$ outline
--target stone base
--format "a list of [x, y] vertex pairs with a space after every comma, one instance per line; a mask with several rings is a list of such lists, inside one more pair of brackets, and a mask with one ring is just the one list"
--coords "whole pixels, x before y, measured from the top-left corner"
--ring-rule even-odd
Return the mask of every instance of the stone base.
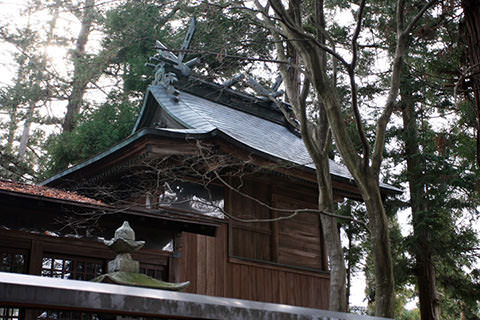
[[124, 253], [122, 254], [117, 254], [116, 258], [115, 259], [108, 262], [108, 273], [119, 271], [138, 273], [139, 271], [139, 262], [132, 259], [131, 255], [128, 253]]

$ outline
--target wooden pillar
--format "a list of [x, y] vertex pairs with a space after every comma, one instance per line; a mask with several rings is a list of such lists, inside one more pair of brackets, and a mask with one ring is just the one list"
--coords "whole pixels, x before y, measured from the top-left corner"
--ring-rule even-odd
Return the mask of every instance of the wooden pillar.
[[31, 246], [29, 252], [29, 260], [28, 273], [31, 274], [37, 275], [41, 275], [42, 262], [43, 258], [43, 246], [40, 240], [31, 240]]
[[174, 252], [169, 258], [169, 263], [168, 282], [180, 282], [180, 266], [181, 262], [180, 260], [182, 256], [183, 250], [183, 239], [182, 234], [183, 233], [179, 232], [175, 234], [173, 241]]

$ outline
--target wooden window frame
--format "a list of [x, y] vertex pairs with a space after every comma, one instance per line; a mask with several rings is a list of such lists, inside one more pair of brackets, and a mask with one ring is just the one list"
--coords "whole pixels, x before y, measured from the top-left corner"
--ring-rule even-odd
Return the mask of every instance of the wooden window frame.
[[[83, 239], [74, 239], [63, 237], [56, 237], [20, 231], [6, 230], [1, 230], [0, 237], [0, 250], [13, 253], [17, 252], [26, 254], [26, 266], [25, 274], [41, 275], [43, 258], [50, 256], [61, 258], [75, 258], [87, 261], [104, 261], [106, 272], [106, 263], [110, 260], [114, 259], [115, 253], [100, 242]], [[169, 281], [171, 264], [173, 252], [164, 251], [152, 249], [143, 249], [132, 254], [133, 258], [140, 262], [140, 267], [146, 269], [162, 270], [165, 276], [165, 280]]]

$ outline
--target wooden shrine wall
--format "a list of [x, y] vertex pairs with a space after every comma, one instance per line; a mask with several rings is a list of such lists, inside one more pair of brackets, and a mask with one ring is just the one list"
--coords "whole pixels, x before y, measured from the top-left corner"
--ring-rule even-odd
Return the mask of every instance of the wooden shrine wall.
[[[187, 292], [211, 295], [326, 309], [328, 308], [329, 277], [326, 252], [319, 215], [312, 213], [303, 213], [287, 220], [256, 223], [245, 223], [232, 220], [227, 221], [218, 228], [216, 237], [212, 237], [183, 233], [179, 251], [181, 257], [176, 261], [175, 280], [192, 282]], [[277, 212], [277, 208], [286, 209], [317, 208], [317, 193], [312, 188], [292, 181], [283, 181], [278, 177], [270, 178], [255, 177], [241, 181], [241, 194], [227, 189], [225, 196], [225, 210], [234, 216], [245, 219], [269, 219], [291, 214], [291, 212]], [[244, 195], [249, 195], [263, 202], [265, 206]]]
[[329, 275], [325, 272], [307, 271], [265, 263], [253, 262], [228, 257], [227, 224], [220, 226], [216, 237], [211, 237], [185, 233], [182, 240], [183, 246], [180, 250], [179, 273], [179, 281], [189, 280], [192, 284], [184, 291], [187, 292], [217, 296], [286, 304], [324, 309], [328, 309]]

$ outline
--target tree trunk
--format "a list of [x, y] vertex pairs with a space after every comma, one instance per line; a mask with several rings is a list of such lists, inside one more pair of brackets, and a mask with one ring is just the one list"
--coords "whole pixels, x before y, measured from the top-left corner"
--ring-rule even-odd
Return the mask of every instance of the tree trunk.
[[470, 71], [475, 103], [475, 109], [477, 117], [477, 165], [480, 166], [480, 3], [476, 0], [462, 0], [462, 4], [464, 15], [465, 32], [464, 36], [467, 49], [467, 55], [469, 66], [472, 70]]
[[[18, 113], [18, 105], [15, 100], [11, 102], [13, 103], [9, 103], [8, 110], [8, 114], [9, 118], [7, 136], [7, 142], [5, 151], [9, 154], [13, 154], [13, 145], [15, 138], [15, 133], [18, 127], [18, 121], [17, 117]], [[15, 85], [18, 86], [18, 83]]]
[[18, 157], [21, 161], [24, 157], [26, 152], [28, 141], [30, 137], [30, 128], [33, 120], [33, 116], [35, 107], [35, 103], [38, 101], [32, 101], [28, 107], [27, 113], [26, 113], [25, 117], [25, 121], [23, 127], [22, 135], [20, 141], [18, 152]]
[[49, 31], [47, 35], [47, 38], [45, 43], [40, 65], [38, 66], [36, 84], [33, 85], [31, 89], [33, 90], [33, 96], [29, 104], [25, 119], [24, 125], [20, 142], [19, 146], [18, 157], [20, 160], [24, 158], [30, 136], [30, 131], [31, 125], [33, 121], [34, 114], [37, 102], [43, 98], [42, 95], [41, 83], [46, 66], [47, 62], [47, 47], [51, 44], [53, 37], [54, 32], [59, 15], [59, 10], [60, 2], [57, 0], [55, 4], [55, 10], [51, 21], [50, 22]]
[[[350, 254], [347, 259], [346, 274], [346, 305], [349, 306], [350, 305], [351, 285], [351, 280], [353, 265], [351, 260], [351, 254]], [[351, 249], [353, 244], [352, 240], [352, 236], [351, 233], [347, 233], [348, 241], [348, 247], [350, 251]], [[347, 310], [348, 312], [350, 309], [348, 306]]]
[[346, 165], [359, 186], [362, 197], [366, 204], [369, 220], [375, 264], [376, 285], [375, 298], [375, 315], [383, 317], [393, 317], [394, 313], [394, 276], [387, 217], [386, 216], [380, 191], [378, 173], [373, 172], [372, 168], [361, 165], [364, 160], [359, 160], [354, 148], [346, 133], [345, 123], [341, 113], [341, 107], [335, 89], [331, 87], [324, 71], [320, 69], [316, 61], [315, 50], [307, 50], [303, 51], [305, 61], [312, 73], [316, 90], [322, 98], [326, 106], [326, 112], [338, 150], [339, 150]]
[[[284, 65], [279, 66], [285, 86], [288, 98], [293, 107], [294, 115], [300, 123], [300, 131], [306, 147], [316, 167], [317, 183], [319, 191], [318, 198], [319, 209], [334, 213], [334, 204], [331, 178], [329, 166], [328, 147], [331, 142], [328, 134], [329, 126], [325, 110], [321, 103], [317, 103], [319, 117], [315, 125], [307, 116], [306, 94], [310, 87], [310, 82], [306, 79], [301, 88], [301, 72], [297, 66], [301, 65], [296, 47], [290, 44], [283, 46], [279, 40], [276, 44], [277, 54], [284, 59], [292, 61], [292, 67], [288, 68]], [[344, 256], [336, 218], [320, 214], [321, 224], [327, 251], [330, 273], [329, 302], [329, 310], [335, 311], [346, 312], [347, 308], [346, 297], [346, 273]], [[301, 1], [289, 1], [289, 13], [296, 22], [301, 24]], [[323, 1], [317, 0], [316, 5], [315, 19], [320, 24], [325, 25], [323, 10]], [[326, 53], [321, 54], [322, 65], [326, 67]], [[318, 41], [325, 43], [324, 35], [319, 35]]]
[[[346, 277], [345, 258], [340, 236], [337, 219], [326, 215], [320, 215], [322, 226], [329, 262], [330, 275], [329, 310], [335, 311], [346, 312], [348, 307], [346, 289]], [[317, 103], [320, 115], [316, 124], [317, 134], [312, 134], [312, 131], [303, 133], [308, 135], [308, 137], [303, 137], [304, 141], [311, 141], [317, 145], [313, 148], [307, 147], [312, 158], [315, 161], [317, 173], [317, 182], [319, 189], [319, 209], [334, 212], [334, 207], [333, 190], [330, 171], [328, 152], [331, 143], [328, 132], [329, 128], [328, 118], [323, 104]], [[316, 0], [314, 6], [316, 23], [324, 28], [326, 25], [324, 11], [324, 0]], [[326, 43], [324, 34], [320, 32], [316, 35], [318, 40], [322, 45]], [[327, 68], [327, 58], [324, 51], [321, 57], [323, 66]], [[297, 10], [299, 15], [302, 10]]]
[[[343, 312], [347, 312], [346, 275], [345, 261], [343, 249], [341, 242], [337, 220], [336, 218], [324, 215], [320, 215], [329, 261], [330, 279], [329, 310]], [[317, 164], [317, 178], [319, 189], [319, 209], [334, 212], [334, 205], [328, 154], [325, 152], [321, 158], [321, 163]], [[325, 145], [326, 141], [320, 144]]]
[[83, 101], [83, 97], [87, 86], [90, 80], [88, 76], [89, 72], [86, 71], [87, 66], [82, 60], [84, 57], [86, 46], [93, 22], [93, 16], [95, 4], [95, 0], [85, 0], [84, 8], [81, 27], [77, 40], [76, 47], [72, 55], [73, 55], [74, 70], [73, 79], [72, 90], [68, 100], [67, 110], [63, 125], [63, 132], [69, 132], [73, 130], [75, 126], [75, 118], [80, 113], [80, 109]]
[[412, 213], [413, 230], [415, 241], [413, 251], [416, 261], [416, 275], [420, 305], [421, 320], [440, 320], [440, 307], [436, 284], [435, 270], [432, 259], [431, 239], [429, 227], [423, 222], [427, 219], [430, 212], [426, 200], [425, 187], [422, 182], [423, 178], [424, 164], [420, 157], [421, 154], [418, 141], [418, 129], [416, 119], [416, 113], [414, 107], [414, 103], [411, 99], [411, 93], [406, 86], [402, 86], [401, 90], [402, 94], [402, 116], [405, 135], [404, 139], [405, 145], [405, 152], [407, 160], [407, 178], [410, 190], [410, 202]]
[[369, 219], [369, 223], [371, 234], [372, 252], [373, 250], [375, 261], [375, 315], [385, 317], [393, 317], [394, 311], [394, 279], [392, 258], [391, 251], [391, 246], [389, 234], [388, 222], [380, 192], [378, 181], [373, 174], [367, 177], [367, 194], [362, 193], [366, 206]]

